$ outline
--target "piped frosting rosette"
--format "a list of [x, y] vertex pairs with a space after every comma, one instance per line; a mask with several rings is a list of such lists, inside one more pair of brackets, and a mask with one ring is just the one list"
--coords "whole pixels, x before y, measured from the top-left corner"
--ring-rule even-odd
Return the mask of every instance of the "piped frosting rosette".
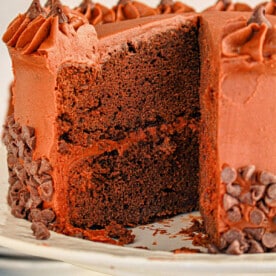
[[194, 12], [195, 10], [191, 7], [183, 3], [178, 1], [168, 0], [161, 0], [157, 8], [158, 12], [158, 13], [163, 14], [177, 13]]
[[276, 15], [276, 0], [272, 0], [269, 2], [265, 2], [259, 5], [263, 5], [265, 8], [266, 14], [272, 15]]
[[115, 22], [115, 14], [114, 10], [107, 7], [98, 3], [94, 3], [93, 1], [89, 0], [83, 0], [79, 7], [76, 8], [76, 10], [84, 15], [88, 20], [90, 24], [95, 25], [109, 23]]
[[214, 5], [206, 9], [206, 11], [252, 11], [252, 9], [249, 5], [242, 3], [232, 3], [232, 1], [230, 0], [218, 0]]
[[258, 6], [253, 12], [252, 16], [247, 22], [245, 18], [239, 19], [228, 23], [224, 30], [225, 35], [222, 41], [222, 52], [223, 56], [228, 58], [241, 56], [247, 59], [250, 59], [257, 62], [261, 62], [265, 59], [272, 58], [274, 59], [276, 56], [276, 30], [275, 26], [272, 26], [268, 19], [265, 16], [265, 6]]
[[3, 41], [9, 46], [21, 50], [23, 54], [30, 54], [37, 51], [46, 40], [51, 39], [53, 43], [58, 31], [63, 33], [66, 36], [74, 36], [79, 27], [87, 23], [87, 19], [82, 15], [75, 11], [73, 11], [67, 7], [62, 5], [59, 0], [52, 1], [51, 7], [42, 8], [39, 0], [34, 0], [26, 13], [18, 15], [11, 23], [8, 27], [3, 37]]
[[148, 6], [148, 5], [142, 3], [137, 1], [127, 0], [120, 0], [116, 6], [113, 9], [115, 13], [116, 17], [116, 21], [121, 21], [130, 19], [134, 19], [142, 17], [145, 17], [157, 14], [157, 10]]

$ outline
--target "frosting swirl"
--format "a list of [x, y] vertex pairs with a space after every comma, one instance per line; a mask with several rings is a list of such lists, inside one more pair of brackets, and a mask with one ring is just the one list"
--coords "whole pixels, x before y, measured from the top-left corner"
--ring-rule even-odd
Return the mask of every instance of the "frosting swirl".
[[265, 16], [265, 10], [264, 6], [258, 6], [253, 12], [251, 17], [247, 22], [245, 18], [239, 19], [228, 23], [224, 30], [225, 35], [222, 41], [222, 52], [223, 56], [230, 58], [231, 57], [244, 56], [245, 58], [249, 58], [255, 61], [260, 62], [264, 60], [264, 58], [269, 58], [276, 54], [276, 29], [271, 24]]
[[148, 6], [147, 5], [137, 1], [127, 0], [120, 0], [117, 5], [118, 6], [113, 7], [116, 17], [116, 21], [120, 21], [125, 20], [132, 19], [149, 16], [157, 14], [157, 10]]
[[266, 14], [275, 15], [276, 15], [276, 0], [271, 0], [270, 2], [266, 2], [260, 5], [264, 5], [265, 6]]
[[105, 6], [98, 3], [94, 3], [93, 1], [89, 0], [83, 0], [79, 7], [78, 7], [74, 9], [79, 12], [85, 16], [89, 22], [89, 23], [93, 25], [109, 23], [115, 22], [115, 12], [111, 9], [110, 9]]
[[210, 7], [205, 10], [206, 11], [211, 11], [215, 10], [216, 11], [252, 11], [252, 9], [249, 5], [242, 3], [232, 3], [232, 1], [230, 0], [218, 0], [217, 3]]
[[168, 0], [161, 0], [157, 8], [158, 12], [158, 13], [162, 14], [177, 13], [193, 12], [195, 11], [193, 8], [178, 1]]
[[30, 54], [36, 51], [45, 40], [52, 34], [56, 32], [55, 28], [66, 35], [73, 34], [79, 27], [87, 22], [86, 18], [77, 12], [71, 10], [67, 7], [62, 5], [59, 0], [52, 1], [52, 7], [48, 14], [46, 14], [45, 9], [41, 7], [39, 0], [34, 0], [25, 14], [19, 16], [12, 21], [3, 37], [3, 40], [8, 46], [13, 47], [19, 50], [24, 54]]
[[18, 40], [21, 35], [31, 22], [36, 20], [37, 21], [43, 20], [44, 19], [46, 14], [45, 10], [41, 7], [39, 0], [33, 0], [30, 6], [27, 11], [23, 14], [19, 14], [9, 25], [6, 32], [4, 34], [2, 38], [3, 40], [8, 46], [15, 47], [16, 44]]

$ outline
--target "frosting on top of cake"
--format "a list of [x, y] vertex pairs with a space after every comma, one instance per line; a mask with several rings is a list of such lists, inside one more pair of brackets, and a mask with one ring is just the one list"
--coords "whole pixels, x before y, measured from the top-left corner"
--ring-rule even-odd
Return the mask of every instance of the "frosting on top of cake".
[[18, 15], [13, 22], [9, 25], [7, 30], [3, 37], [4, 42], [9, 46], [21, 51], [24, 54], [31, 54], [38, 51], [43, 51], [48, 47], [52, 47], [56, 42], [57, 36], [61, 33], [68, 38], [76, 36], [76, 33], [80, 26], [82, 26], [88, 23], [86, 18], [78, 12], [72, 10], [67, 7], [62, 5], [59, 0], [54, 1], [51, 8], [47, 14], [45, 9], [41, 7], [39, 0], [34, 0], [26, 13], [22, 15]]
[[109, 23], [115, 22], [115, 12], [107, 7], [103, 5], [98, 3], [94, 3], [93, 1], [89, 0], [83, 0], [81, 4], [76, 8], [77, 11], [81, 13], [88, 19], [89, 23], [93, 25]]
[[218, 0], [217, 3], [210, 7], [205, 10], [208, 11], [215, 11], [213, 10], [220, 11], [251, 11], [252, 9], [249, 5], [242, 3], [232, 3], [232, 1], [230, 0]]
[[118, 4], [112, 9], [115, 11], [116, 17], [116, 21], [120, 21], [130, 19], [134, 19], [147, 16], [156, 15], [157, 13], [156, 9], [152, 8], [149, 6], [143, 3], [137, 1], [127, 0], [119, 0]]
[[271, 2], [266, 2], [260, 5], [264, 5], [265, 6], [266, 14], [275, 15], [276, 15], [276, 1], [274, 0], [269, 1]]
[[181, 2], [172, 0], [161, 0], [157, 8], [159, 13], [163, 14], [174, 13], [192, 12], [196, 11], [191, 7]]
[[255, 61], [262, 61], [266, 58], [269, 58], [276, 54], [276, 50], [275, 45], [276, 39], [275, 34], [276, 36], [275, 28], [265, 16], [265, 6], [258, 6], [253, 12], [252, 16], [248, 21], [244, 18], [239, 18], [231, 21], [225, 26], [224, 31], [225, 35], [222, 41], [222, 52], [223, 56], [228, 57], [233, 57], [242, 56], [249, 57]]

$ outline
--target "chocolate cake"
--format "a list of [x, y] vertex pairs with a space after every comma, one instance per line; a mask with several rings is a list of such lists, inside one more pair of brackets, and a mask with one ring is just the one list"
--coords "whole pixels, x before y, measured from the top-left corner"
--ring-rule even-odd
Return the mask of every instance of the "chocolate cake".
[[210, 251], [234, 254], [275, 251], [276, 222], [275, 183], [276, 163], [273, 142], [275, 137], [273, 122], [267, 118], [274, 115], [273, 85], [275, 81], [275, 20], [273, 16], [265, 17], [263, 4], [250, 12], [230, 12], [206, 11], [202, 14], [184, 13], [187, 6], [164, 0], [155, 9], [134, 1], [121, 1], [111, 9], [86, 1], [73, 10], [56, 1], [47, 2], [44, 9], [38, 0], [34, 0], [26, 13], [18, 16], [9, 26], [3, 38], [9, 49], [14, 69], [13, 99], [14, 113], [7, 119], [3, 140], [8, 150], [9, 181], [10, 185], [8, 199], [13, 215], [30, 220], [35, 236], [41, 240], [49, 237], [48, 229], [69, 235], [97, 241], [121, 244], [132, 242], [135, 237], [124, 227], [131, 227], [200, 208], [212, 245]]

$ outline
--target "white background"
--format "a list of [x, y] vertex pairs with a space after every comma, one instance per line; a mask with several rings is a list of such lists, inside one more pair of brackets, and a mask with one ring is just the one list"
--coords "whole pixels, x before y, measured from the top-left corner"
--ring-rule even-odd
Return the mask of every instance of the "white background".
[[[5, 44], [0, 40], [0, 127], [3, 123], [6, 111], [8, 98], [8, 87], [11, 82], [12, 78], [12, 72], [10, 60]], [[24, 13], [27, 9], [31, 2], [31, 0], [7, 0], [1, 1], [0, 16], [0, 36], [2, 36], [6, 29], [9, 23], [19, 13]], [[184, 0], [183, 2], [194, 7], [198, 11], [200, 11], [214, 3], [217, 0]], [[62, 3], [72, 7], [78, 6], [81, 0], [63, 0]], [[94, 2], [100, 2], [107, 6], [114, 6], [117, 2], [116, 0], [98, 1], [95, 0]], [[252, 7], [263, 1], [251, 0], [241, 0], [242, 2], [250, 4]], [[159, 0], [153, 0], [151, 1], [139, 0], [145, 3], [154, 7], [159, 3]], [[44, 4], [46, 0], [40, 2]], [[0, 128], [0, 134], [2, 129]]]

